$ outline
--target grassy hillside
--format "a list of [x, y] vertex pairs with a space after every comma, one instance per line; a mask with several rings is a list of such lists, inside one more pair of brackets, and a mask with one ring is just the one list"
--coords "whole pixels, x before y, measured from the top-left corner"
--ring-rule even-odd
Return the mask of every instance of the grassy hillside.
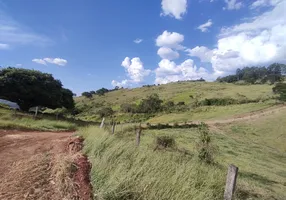
[[29, 114], [19, 112], [15, 112], [11, 110], [2, 108], [0, 106], [0, 129], [8, 129], [27, 130], [48, 131], [68, 131], [76, 130], [77, 125], [74, 123], [66, 121], [61, 120], [57, 120], [46, 117], [42, 119], [33, 119], [33, 116]]
[[[211, 133], [212, 143], [216, 146], [217, 152], [215, 156], [216, 164], [212, 165], [203, 164], [198, 160], [197, 143], [200, 134], [197, 129], [177, 129], [143, 130], [140, 147], [135, 147], [135, 137], [134, 132], [124, 132], [118, 131], [114, 136], [97, 128], [88, 128], [80, 131], [85, 138], [85, 150], [92, 164], [91, 180], [94, 188], [94, 195], [101, 199], [178, 199], [182, 200], [186, 199], [208, 200], [223, 199], [223, 195], [227, 166], [232, 163], [239, 167], [236, 194], [236, 199], [282, 200], [286, 198], [286, 164], [285, 149], [286, 137], [285, 132], [286, 128], [285, 107], [278, 112], [248, 121], [212, 126]], [[154, 151], [156, 136], [169, 136], [174, 138], [176, 142], [176, 148], [170, 148]]]
[[[265, 84], [263, 85], [238, 85], [225, 83], [207, 82], [178, 82], [157, 86], [136, 88], [132, 89], [121, 89], [107, 93], [103, 96], [93, 95], [93, 98], [79, 97], [75, 99], [76, 103], [76, 107], [84, 111], [77, 116], [81, 119], [100, 121], [100, 117], [98, 117], [97, 112], [102, 106], [109, 106], [118, 113], [116, 113], [118, 121], [122, 121], [138, 117], [138, 118], [142, 117], [143, 121], [145, 121], [143, 116], [137, 115], [136, 116], [120, 112], [120, 106], [124, 103], [134, 103], [138, 104], [142, 99], [153, 93], [157, 93], [162, 100], [167, 101], [174, 101], [174, 103], [183, 102], [187, 105], [190, 105], [194, 99], [197, 101], [201, 101], [207, 98], [232, 98], [238, 100], [243, 100], [243, 99], [263, 101], [273, 98], [272, 88], [273, 86]], [[203, 117], [210, 118], [211, 116], [218, 117], [226, 117], [237, 113], [230, 107], [221, 106], [218, 108], [214, 108], [204, 107], [184, 113], [179, 113], [179, 117], [181, 121], [196, 119], [200, 118], [200, 116], [193, 116], [190, 118], [190, 113], [202, 113]], [[264, 108], [271, 105], [268, 103], [261, 103], [254, 106], [253, 104], [247, 105], [235, 105], [233, 108], [241, 113], [248, 112], [248, 108], [252, 110]], [[165, 122], [170, 122], [175, 121], [171, 118], [177, 118], [177, 116], [173, 117], [173, 113], [162, 118], [169, 118], [167, 119], [161, 119]], [[205, 117], [205, 111], [208, 111], [209, 115]], [[157, 118], [150, 121], [158, 122]], [[164, 113], [160, 113], [159, 116], [166, 114]]]

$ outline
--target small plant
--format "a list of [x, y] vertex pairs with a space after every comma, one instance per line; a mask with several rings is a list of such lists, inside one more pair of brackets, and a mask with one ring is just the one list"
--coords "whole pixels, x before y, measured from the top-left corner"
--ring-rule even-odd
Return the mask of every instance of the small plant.
[[199, 141], [197, 144], [198, 156], [200, 160], [208, 164], [210, 164], [214, 163], [214, 154], [216, 149], [215, 148], [212, 144], [211, 141], [211, 137], [210, 137], [208, 128], [206, 124], [202, 123], [201, 124], [199, 127]]

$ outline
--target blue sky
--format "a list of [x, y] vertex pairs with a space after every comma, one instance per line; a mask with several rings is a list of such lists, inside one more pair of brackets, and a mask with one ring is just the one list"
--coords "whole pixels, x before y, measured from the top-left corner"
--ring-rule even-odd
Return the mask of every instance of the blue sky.
[[35, 69], [53, 74], [55, 78], [60, 79], [64, 86], [79, 94], [84, 91], [95, 90], [102, 87], [112, 88], [116, 85], [126, 87], [136, 87], [143, 84], [166, 83], [174, 81], [196, 79], [202, 77], [210, 81], [233, 72], [238, 68], [251, 65], [267, 65], [273, 62], [285, 62], [286, 54], [286, 14], [286, 0], [255, 0], [251, 1], [229, 0], [89, 0], [82, 1], [76, 0], [38, 0], [0, 0], [0, 65]]

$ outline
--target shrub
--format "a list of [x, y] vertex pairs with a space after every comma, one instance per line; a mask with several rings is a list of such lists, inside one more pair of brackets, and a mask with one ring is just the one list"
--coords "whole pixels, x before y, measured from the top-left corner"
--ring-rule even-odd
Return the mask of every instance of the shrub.
[[185, 102], [178, 102], [177, 105], [180, 106], [185, 105]]
[[210, 164], [214, 163], [214, 158], [215, 148], [211, 143], [211, 137], [210, 137], [208, 128], [206, 124], [202, 123], [199, 127], [199, 141], [197, 144], [198, 156], [200, 160], [208, 164]]
[[169, 136], [157, 136], [156, 139], [156, 148], [174, 148], [175, 146], [175, 139], [173, 137]]
[[138, 112], [145, 113], [155, 113], [161, 110], [162, 110], [162, 105], [161, 105], [163, 101], [159, 98], [158, 94], [153, 94], [144, 99], [140, 102], [140, 103], [138, 107]]
[[133, 104], [125, 103], [121, 105], [120, 108], [122, 112], [129, 113], [136, 113], [137, 108], [136, 104]]
[[83, 96], [87, 98], [91, 98], [92, 96], [93, 95], [89, 92], [83, 92], [82, 95]]
[[96, 113], [99, 114], [101, 118], [103, 117], [107, 117], [113, 115], [114, 113], [114, 112], [111, 107], [105, 107], [101, 109]]

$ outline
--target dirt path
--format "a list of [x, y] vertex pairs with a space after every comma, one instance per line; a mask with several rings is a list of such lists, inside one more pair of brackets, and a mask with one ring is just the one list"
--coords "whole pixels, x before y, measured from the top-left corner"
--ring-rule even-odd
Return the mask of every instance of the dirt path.
[[69, 177], [69, 173], [72, 166], [69, 162], [74, 155], [70, 154], [68, 145], [72, 138], [73, 132], [67, 132], [56, 133], [48, 132], [31, 132], [9, 131], [0, 130], [0, 196], [0, 200], [17, 199], [40, 199], [44, 200], [53, 199], [82, 199], [80, 198], [75, 198], [73, 180]]
[[281, 111], [286, 109], [286, 105], [278, 105], [280, 106], [276, 106], [261, 110], [239, 115], [234, 116], [228, 119], [216, 120], [209, 120], [204, 122], [209, 125], [220, 124], [225, 124], [234, 122], [243, 121], [253, 120], [264, 116], [273, 114], [274, 113], [281, 112]]

